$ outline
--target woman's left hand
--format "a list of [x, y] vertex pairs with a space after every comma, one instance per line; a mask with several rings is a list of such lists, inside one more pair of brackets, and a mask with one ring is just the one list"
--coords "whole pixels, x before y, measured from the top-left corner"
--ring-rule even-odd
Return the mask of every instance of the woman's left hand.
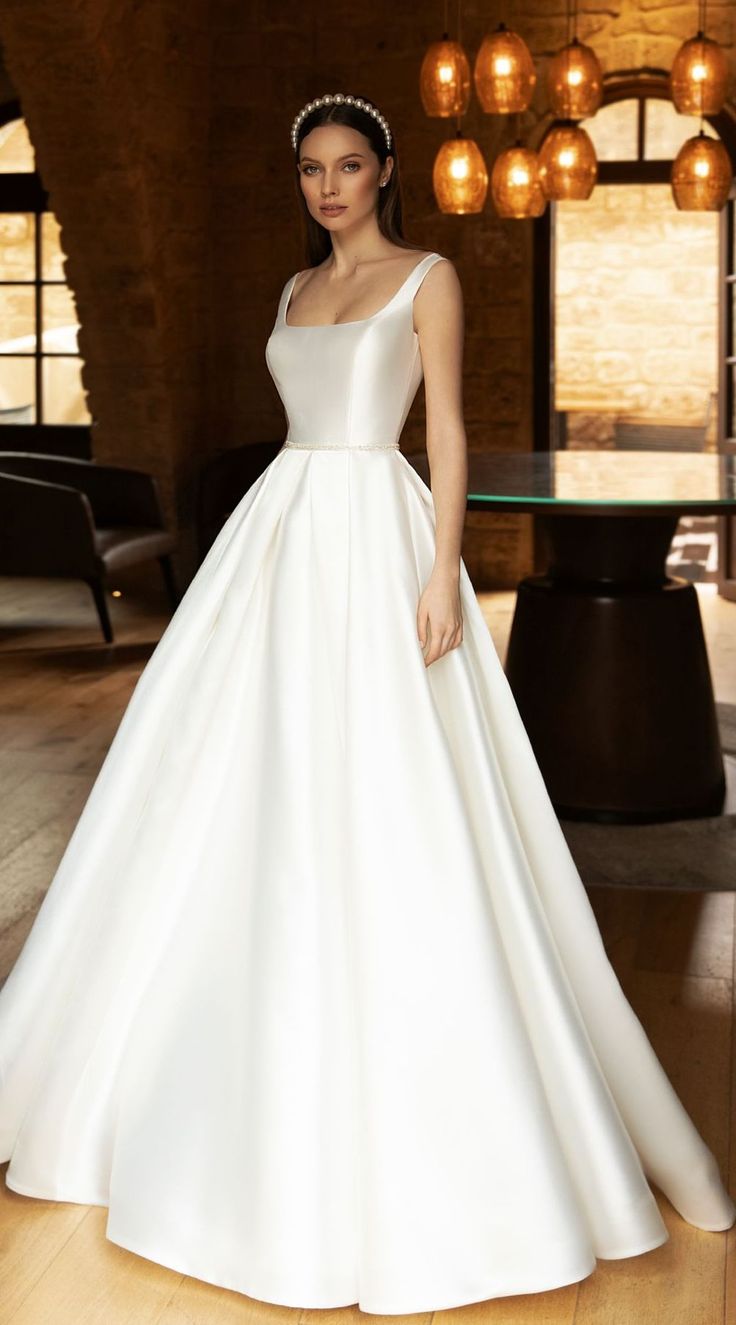
[[420, 643], [424, 652], [425, 667], [429, 665], [447, 652], [461, 644], [463, 636], [463, 624], [458, 577], [434, 570], [420, 597], [417, 610], [417, 628]]

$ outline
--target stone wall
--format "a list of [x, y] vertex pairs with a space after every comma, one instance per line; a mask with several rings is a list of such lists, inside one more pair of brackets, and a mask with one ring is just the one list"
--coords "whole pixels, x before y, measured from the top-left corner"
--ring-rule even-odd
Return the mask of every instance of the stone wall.
[[[465, 413], [470, 449], [532, 449], [531, 222], [499, 222], [489, 201], [479, 217], [444, 217], [438, 212], [431, 188], [432, 159], [453, 125], [425, 118], [418, 96], [418, 70], [427, 44], [440, 35], [442, 8], [416, 4], [356, 6], [351, 0], [184, 0], [79, 0], [61, 7], [48, 0], [3, 0], [0, 19], [7, 69], [21, 99], [42, 176], [59, 222], [82, 327], [80, 342], [99, 458], [148, 467], [162, 479], [169, 514], [182, 531], [182, 566], [191, 570], [191, 534], [196, 476], [206, 456], [221, 449], [285, 435], [281, 405], [265, 366], [264, 351], [282, 284], [303, 263], [288, 129], [295, 110], [320, 91], [355, 88], [376, 100], [393, 126], [401, 161], [407, 236], [445, 254], [456, 263], [466, 295]], [[668, 68], [681, 40], [695, 29], [695, 6], [651, 0], [587, 1], [580, 5], [579, 35], [592, 40], [607, 71], [646, 65]], [[463, 551], [476, 584], [513, 584], [532, 567], [531, 517], [469, 515]], [[566, 38], [565, 0], [517, 0], [512, 21], [530, 43], [540, 75], [533, 109], [523, 120], [527, 133], [546, 111], [544, 77], [548, 59]], [[484, 33], [509, 16], [509, 5], [471, 0], [463, 6], [463, 40], [472, 62]], [[478, 139], [489, 165], [512, 135], [508, 122], [483, 115], [474, 97], [463, 129]], [[733, 51], [734, 5], [712, 0], [708, 29]], [[405, 450], [422, 447], [423, 403], [421, 390], [404, 431]]]

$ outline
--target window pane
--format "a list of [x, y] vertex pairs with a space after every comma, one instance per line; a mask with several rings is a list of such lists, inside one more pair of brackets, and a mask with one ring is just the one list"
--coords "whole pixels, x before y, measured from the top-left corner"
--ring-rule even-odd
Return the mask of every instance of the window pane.
[[33, 173], [36, 168], [34, 151], [23, 119], [17, 119], [0, 126], [0, 173]]
[[78, 357], [43, 358], [42, 362], [43, 402], [43, 417], [41, 422], [48, 424], [54, 423], [79, 424], [91, 422], [81, 381], [82, 360]]
[[556, 409], [567, 413], [568, 445], [620, 447], [646, 442], [650, 447], [670, 439], [670, 447], [706, 448], [717, 383], [717, 318], [719, 218], [717, 213], [677, 211], [668, 184], [648, 185], [598, 185], [588, 201], [556, 203], [555, 298], [556, 360]]
[[35, 326], [35, 288], [31, 286], [20, 286], [6, 285], [0, 287], [0, 354], [26, 352], [33, 353], [36, 347]]
[[35, 359], [15, 359], [3, 358], [0, 362], [0, 424], [18, 423], [29, 424], [35, 423]]
[[[650, 98], [645, 101], [645, 159], [650, 160], [673, 159], [687, 139], [697, 135], [700, 129], [700, 117], [680, 114], [669, 100]], [[707, 137], [719, 137], [708, 121], [704, 121], [704, 132]]]
[[581, 121], [582, 125], [592, 140], [599, 161], [614, 160], [636, 160], [638, 155], [638, 98], [631, 98], [609, 104], [601, 109], [593, 116]]
[[0, 281], [34, 280], [35, 274], [35, 255], [34, 251], [35, 219], [34, 214], [12, 213], [0, 213]]
[[73, 294], [67, 286], [46, 285], [42, 290], [42, 347], [44, 351], [64, 352], [74, 355], [78, 352], [77, 334], [79, 325]]
[[41, 275], [43, 280], [65, 280], [65, 273], [63, 263], [66, 256], [61, 246], [60, 233], [60, 226], [53, 212], [44, 212], [41, 219]]

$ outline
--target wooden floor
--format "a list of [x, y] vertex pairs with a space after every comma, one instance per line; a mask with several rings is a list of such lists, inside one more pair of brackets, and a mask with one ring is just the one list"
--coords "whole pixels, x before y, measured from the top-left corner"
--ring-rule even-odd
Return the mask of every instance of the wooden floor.
[[[156, 586], [129, 576], [113, 604], [116, 645], [104, 646], [85, 586], [0, 582], [0, 980], [13, 965], [141, 670], [168, 618], [165, 599]], [[734, 1006], [734, 894], [701, 895], [589, 890], [606, 946], [626, 993], [691, 1116], [718, 1159], [732, 1191], [736, 1192]], [[106, 1208], [35, 1200], [14, 1193], [0, 1181], [0, 1325], [232, 1325], [256, 1321], [347, 1321], [363, 1314], [355, 1307], [316, 1311], [278, 1307], [181, 1275], [116, 1246], [105, 1238]], [[453, 1309], [405, 1317], [410, 1321], [491, 1322], [504, 1325], [733, 1325], [736, 1320], [736, 1229], [710, 1235], [687, 1225], [655, 1190], [671, 1238], [661, 1248], [621, 1261], [599, 1261], [595, 1272], [582, 1282], [546, 1293], [502, 1298]], [[736, 703], [736, 607], [699, 590], [717, 698]], [[480, 597], [497, 649], [503, 658], [515, 596], [501, 592]]]

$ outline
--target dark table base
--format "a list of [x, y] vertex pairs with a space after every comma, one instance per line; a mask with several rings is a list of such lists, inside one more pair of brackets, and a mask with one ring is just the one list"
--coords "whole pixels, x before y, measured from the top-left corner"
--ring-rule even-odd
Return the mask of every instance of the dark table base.
[[540, 520], [551, 552], [548, 572], [521, 580], [504, 667], [556, 812], [563, 818], [632, 823], [717, 815], [723, 808], [726, 784], [711, 678], [696, 590], [692, 585], [664, 574], [664, 562], [677, 522], [674, 518], [557, 516]]

